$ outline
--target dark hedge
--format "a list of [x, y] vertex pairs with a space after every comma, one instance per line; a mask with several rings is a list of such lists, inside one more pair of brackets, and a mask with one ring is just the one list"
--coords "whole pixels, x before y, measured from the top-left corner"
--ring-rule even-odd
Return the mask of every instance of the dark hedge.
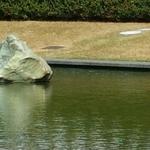
[[111, 21], [144, 21], [149, 22], [150, 20], [150, 0], [0, 0], [0, 20], [90, 20]]

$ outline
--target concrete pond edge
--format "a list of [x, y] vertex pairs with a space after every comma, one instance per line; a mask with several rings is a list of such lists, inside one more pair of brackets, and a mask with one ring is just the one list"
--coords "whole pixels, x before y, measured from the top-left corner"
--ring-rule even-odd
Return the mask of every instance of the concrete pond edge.
[[73, 59], [49, 59], [51, 60], [47, 60], [47, 63], [52, 66], [57, 67], [68, 67], [85, 68], [89, 67], [87, 68], [104, 68], [125, 69], [137, 69], [142, 70], [140, 69], [146, 70], [150, 70], [150, 62], [138, 61], [115, 61], [99, 60], [89, 60]]

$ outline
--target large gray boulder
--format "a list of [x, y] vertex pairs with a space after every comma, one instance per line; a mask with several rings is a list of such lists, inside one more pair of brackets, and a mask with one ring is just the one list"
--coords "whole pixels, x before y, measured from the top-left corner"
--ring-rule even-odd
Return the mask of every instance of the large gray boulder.
[[28, 47], [24, 41], [22, 41], [13, 35], [9, 35], [6, 39], [6, 40], [1, 43], [0, 44], [0, 82], [32, 82], [47, 81], [51, 79], [53, 73], [51, 69], [44, 59], [43, 59], [32, 52], [33, 51], [29, 48]]

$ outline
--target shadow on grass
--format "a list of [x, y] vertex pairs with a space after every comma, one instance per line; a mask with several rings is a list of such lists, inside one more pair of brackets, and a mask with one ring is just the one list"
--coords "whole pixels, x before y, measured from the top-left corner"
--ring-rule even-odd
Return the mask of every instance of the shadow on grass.
[[57, 49], [55, 50], [59, 49], [66, 48], [62, 45], [52, 45], [48, 46], [41, 49]]

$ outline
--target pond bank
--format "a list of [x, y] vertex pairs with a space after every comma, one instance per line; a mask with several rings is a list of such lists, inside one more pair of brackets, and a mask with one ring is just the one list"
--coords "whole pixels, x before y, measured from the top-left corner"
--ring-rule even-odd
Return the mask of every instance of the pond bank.
[[150, 62], [131, 61], [110, 61], [102, 60], [104, 61], [94, 60], [89, 60], [73, 59], [50, 59], [52, 60], [47, 60], [47, 63], [52, 66], [69, 67], [82, 67], [99, 68], [111, 68], [118, 69], [116, 68], [121, 69], [143, 69], [150, 70]]

